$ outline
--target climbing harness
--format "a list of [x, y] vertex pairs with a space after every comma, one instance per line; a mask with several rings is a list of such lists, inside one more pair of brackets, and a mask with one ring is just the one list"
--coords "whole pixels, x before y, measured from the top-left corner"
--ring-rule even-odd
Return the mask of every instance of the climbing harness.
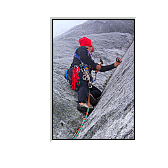
[[[82, 79], [88, 81], [88, 84], [89, 88], [92, 88], [92, 82], [96, 81], [96, 77], [97, 73], [95, 70], [95, 76], [94, 81], [92, 76], [90, 72], [89, 74], [89, 68], [92, 68], [86, 64], [83, 64], [85, 63], [81, 61], [80, 56], [77, 55], [75, 51], [74, 56], [75, 57], [80, 60], [81, 64], [79, 65], [75, 65], [72, 71], [72, 82], [68, 77], [68, 75], [69, 69], [65, 70], [65, 75], [64, 73], [65, 80], [66, 78], [68, 82], [69, 79], [71, 85], [71, 81], [72, 83], [72, 89], [75, 90], [77, 85], [78, 87], [80, 84], [80, 82], [79, 73], [82, 72]], [[94, 63], [94, 60], [92, 58], [92, 56], [90, 52], [89, 51], [88, 49], [88, 56], [93, 60]]]
[[[77, 55], [75, 51], [74, 56], [74, 57], [78, 58], [80, 60], [81, 64], [79, 65], [80, 69], [83, 74], [83, 78], [81, 79], [88, 81], [88, 84], [91, 89], [92, 85], [92, 81], [93, 83], [96, 79], [97, 72], [96, 74], [95, 72], [95, 77], [94, 81], [93, 78], [91, 74], [89, 73], [89, 69], [90, 67], [86, 64], [85, 64], [81, 61], [80, 56]], [[90, 56], [92, 60], [92, 58], [91, 55], [89, 51], [88, 52], [88, 56]]]
[[88, 101], [88, 107], [85, 117], [82, 122], [80, 126], [76, 132], [75, 133], [73, 137], [74, 140], [78, 135], [84, 123], [87, 118], [89, 110], [90, 102], [90, 88], [89, 88]]

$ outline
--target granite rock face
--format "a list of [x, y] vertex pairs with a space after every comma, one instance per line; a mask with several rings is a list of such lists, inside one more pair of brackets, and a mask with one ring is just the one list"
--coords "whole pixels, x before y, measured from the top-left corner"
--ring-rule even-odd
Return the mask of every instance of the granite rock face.
[[82, 36], [87, 34], [87, 35], [91, 34], [95, 34], [108, 33], [113, 32], [128, 33], [133, 35], [134, 33], [134, 20], [90, 20], [80, 25], [78, 25], [72, 28], [68, 31], [60, 36], [61, 37], [69, 37]]
[[118, 66], [116, 70], [110, 79], [104, 91], [101, 99], [98, 104], [94, 110], [89, 116], [79, 134], [78, 138], [81, 139], [134, 139], [134, 41], [123, 57], [123, 61], [120, 66]]
[[[85, 36], [91, 39], [95, 46], [95, 51], [93, 54], [94, 61], [98, 63], [102, 59], [105, 66], [115, 62], [116, 57], [119, 57], [123, 59], [122, 64], [115, 69], [105, 72], [99, 72], [97, 75], [97, 80], [92, 84], [99, 88], [103, 93], [99, 102], [92, 113], [88, 117], [78, 137], [80, 139], [92, 138], [95, 139], [102, 138], [100, 139], [109, 138], [134, 138], [134, 132], [133, 125], [134, 121], [133, 115], [134, 97], [134, 80], [133, 78], [134, 72], [133, 68], [134, 64], [133, 47], [134, 35], [128, 32], [128, 25], [133, 28], [134, 23], [129, 21], [125, 21], [125, 31], [124, 28], [124, 23], [123, 21], [121, 32], [106, 32], [104, 28], [104, 33], [91, 34], [91, 27], [85, 29], [85, 33], [83, 33], [82, 25], [76, 26], [81, 32], [79, 30], [79, 36], [74, 29], [74, 31], [68, 32], [63, 35], [53, 39], [53, 139], [71, 139], [83, 120], [84, 115], [77, 110], [77, 99], [78, 95], [77, 92], [72, 90], [71, 87], [64, 77], [65, 70], [68, 69], [72, 62], [74, 52], [79, 45], [78, 41], [81, 37]], [[89, 20], [90, 24], [95, 28], [97, 25], [97, 21]], [[99, 22], [104, 25], [110, 20], [103, 20]], [[116, 27], [121, 22], [115, 21]], [[131, 120], [131, 122], [127, 122], [126, 120]], [[100, 131], [104, 129], [104, 133]], [[94, 72], [92, 74], [94, 78]], [[112, 129], [114, 133], [111, 133]], [[87, 22], [83, 24], [87, 24]]]

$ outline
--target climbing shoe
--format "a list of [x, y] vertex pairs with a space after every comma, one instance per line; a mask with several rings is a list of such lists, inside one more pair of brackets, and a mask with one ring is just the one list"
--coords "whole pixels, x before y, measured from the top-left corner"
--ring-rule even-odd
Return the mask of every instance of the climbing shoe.
[[99, 99], [94, 98], [92, 94], [90, 94], [90, 103], [94, 106], [98, 103]]
[[[80, 112], [87, 112], [88, 106], [88, 104], [84, 103], [80, 104], [79, 102], [77, 108]], [[92, 105], [90, 105], [89, 108], [89, 112], [93, 111], [93, 109], [94, 109]]]

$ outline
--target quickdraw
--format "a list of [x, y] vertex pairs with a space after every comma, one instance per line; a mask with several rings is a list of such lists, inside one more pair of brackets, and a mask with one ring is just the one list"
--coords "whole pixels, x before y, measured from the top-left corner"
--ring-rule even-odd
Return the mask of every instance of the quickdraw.
[[80, 68], [81, 67], [77, 66], [73, 68], [72, 73], [72, 89], [75, 90], [76, 89], [76, 85], [79, 86], [80, 84], [80, 80], [79, 76]]
[[87, 65], [83, 66], [81, 64], [81, 70], [83, 74], [83, 80], [90, 81], [91, 77], [90, 79], [90, 75], [88, 71], [88, 67], [85, 66]]

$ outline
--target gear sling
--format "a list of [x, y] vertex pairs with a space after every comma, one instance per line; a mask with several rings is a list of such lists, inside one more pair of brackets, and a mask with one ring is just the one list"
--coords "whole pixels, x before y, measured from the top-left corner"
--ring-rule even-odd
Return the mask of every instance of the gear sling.
[[[89, 88], [92, 88], [92, 83], [90, 82], [93, 82], [93, 79], [91, 75], [88, 70], [89, 69], [88, 65], [83, 63], [80, 59], [80, 55], [79, 57], [75, 52], [74, 57], [75, 57], [79, 59], [81, 63], [80, 65], [75, 65], [72, 70], [72, 75], [72, 81], [70, 81], [70, 84], [72, 84], [72, 89], [75, 90], [77, 85], [78, 86], [80, 85], [80, 81], [79, 74], [81, 71], [83, 75], [82, 79], [88, 81]], [[69, 69], [65, 71], [65, 77], [67, 80], [71, 80], [68, 78], [71, 78], [71, 77], [67, 77], [70, 75], [68, 75]], [[94, 82], [96, 80], [96, 76], [95, 74], [95, 78]]]

